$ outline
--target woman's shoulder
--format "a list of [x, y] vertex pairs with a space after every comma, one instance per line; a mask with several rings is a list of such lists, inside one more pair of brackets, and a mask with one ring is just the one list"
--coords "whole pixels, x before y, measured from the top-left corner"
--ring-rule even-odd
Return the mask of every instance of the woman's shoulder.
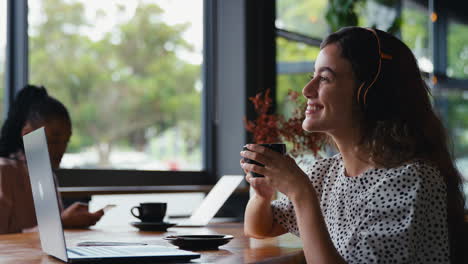
[[24, 166], [24, 161], [22, 160], [8, 158], [4, 157], [0, 157], [0, 168], [16, 167], [23, 166]]
[[5, 177], [11, 176], [15, 176], [20, 173], [23, 174], [26, 170], [26, 165], [24, 161], [22, 160], [13, 159], [2, 157], [0, 157], [0, 177], [4, 178]]
[[389, 169], [389, 177], [405, 177], [403, 176], [411, 177], [415, 177], [419, 178], [419, 177], [427, 179], [435, 179], [440, 178], [440, 171], [437, 167], [426, 161], [422, 160], [414, 160], [416, 161], [411, 161], [394, 168]]
[[340, 153], [334, 155], [329, 157], [325, 157], [317, 160], [315, 164], [315, 167], [318, 168], [327, 168], [340, 167], [338, 166], [342, 165], [342, 157]]
[[336, 155], [329, 157], [323, 157], [319, 158], [312, 162], [310, 164], [306, 169], [305, 172], [310, 176], [313, 174], [325, 174], [331, 170], [332, 169], [338, 171], [342, 162], [342, 159], [340, 154], [336, 154]]
[[315, 161], [312, 165], [313, 168], [329, 167], [340, 163], [342, 162], [341, 154], [338, 153], [338, 154], [328, 157], [321, 157], [315, 160]]
[[400, 186], [406, 186], [408, 185], [418, 189], [421, 188], [425, 189], [430, 188], [434, 190], [445, 186], [440, 170], [435, 166], [428, 162], [423, 160], [417, 160], [415, 161], [411, 161], [396, 167], [392, 168], [386, 170], [385, 176], [381, 178], [380, 182], [390, 182], [395, 185]]

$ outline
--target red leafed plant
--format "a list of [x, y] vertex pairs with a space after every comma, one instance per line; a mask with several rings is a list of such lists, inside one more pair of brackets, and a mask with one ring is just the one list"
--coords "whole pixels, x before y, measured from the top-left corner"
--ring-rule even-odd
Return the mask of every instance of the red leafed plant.
[[306, 106], [305, 102], [299, 102], [299, 93], [292, 91], [289, 92], [288, 99], [294, 106], [294, 110], [290, 118], [286, 118], [282, 115], [272, 114], [268, 113], [272, 104], [272, 100], [270, 97], [270, 90], [268, 89], [263, 93], [259, 93], [254, 97], [248, 98], [254, 105], [255, 111], [257, 115], [256, 119], [252, 121], [244, 118], [244, 122], [246, 130], [252, 133], [254, 142], [259, 144], [266, 143], [286, 143], [289, 149], [288, 153], [293, 157], [297, 157], [309, 152], [316, 155], [325, 142], [325, 137], [322, 133], [308, 132], [302, 129], [302, 123], [305, 117], [305, 110]]

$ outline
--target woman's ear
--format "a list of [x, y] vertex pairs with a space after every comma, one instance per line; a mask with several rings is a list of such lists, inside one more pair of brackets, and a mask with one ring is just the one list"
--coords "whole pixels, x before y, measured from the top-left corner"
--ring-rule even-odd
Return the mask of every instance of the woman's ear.
[[24, 126], [21, 131], [21, 136], [23, 136], [31, 132], [37, 128], [35, 127], [34, 127], [29, 123], [31, 122], [26, 122]]

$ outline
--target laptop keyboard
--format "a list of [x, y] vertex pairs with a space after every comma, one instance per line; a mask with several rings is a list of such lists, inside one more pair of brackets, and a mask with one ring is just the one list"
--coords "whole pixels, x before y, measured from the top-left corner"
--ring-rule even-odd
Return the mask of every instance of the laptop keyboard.
[[152, 246], [92, 246], [88, 247], [82, 246], [84, 247], [77, 247], [67, 248], [68, 252], [81, 256], [97, 257], [110, 257], [133, 256], [151, 256], [156, 254], [161, 255], [178, 255], [184, 252], [174, 247]]
[[104, 256], [130, 256], [135, 254], [136, 253], [129, 250], [126, 250], [122, 248], [118, 248], [101, 246], [102, 247], [75, 247], [72, 249], [68, 248], [67, 251], [69, 251], [78, 255], [85, 256], [97, 256], [95, 255]]

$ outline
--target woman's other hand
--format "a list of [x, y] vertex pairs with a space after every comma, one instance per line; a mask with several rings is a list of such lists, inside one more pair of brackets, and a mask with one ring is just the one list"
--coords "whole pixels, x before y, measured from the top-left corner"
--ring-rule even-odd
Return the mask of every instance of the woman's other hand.
[[245, 213], [244, 224], [244, 232], [247, 236], [260, 239], [261, 238], [273, 237], [281, 235], [287, 232], [281, 225], [273, 220], [273, 213], [271, 205], [271, 201], [276, 190], [268, 182], [267, 178], [261, 177], [253, 177], [249, 170], [245, 168], [245, 164], [248, 164], [242, 158], [240, 163], [246, 174], [246, 181], [250, 183], [250, 184], [255, 191], [255, 195], [251, 196], [247, 204]]
[[263, 177], [253, 177], [251, 173], [247, 173], [246, 177], [246, 181], [250, 184], [260, 198], [271, 201], [275, 192], [275, 191]]
[[[249, 170], [248, 170], [244, 168], [244, 164], [247, 164], [243, 158], [240, 160], [240, 164], [243, 169], [245, 174], [246, 174], [246, 180], [252, 187], [255, 191], [257, 195], [261, 198], [268, 200], [272, 200], [275, 191], [265, 180], [265, 178], [261, 177], [253, 177]], [[241, 154], [242, 156], [242, 151]]]
[[99, 221], [104, 214], [104, 210], [99, 210], [93, 213], [89, 213], [89, 209], [87, 204], [76, 202], [64, 210], [61, 215], [63, 226], [67, 228], [83, 228], [91, 226], [95, 224]]
[[268, 148], [255, 144], [250, 144], [246, 147], [250, 150], [241, 151], [241, 156], [258, 162], [265, 165], [264, 167], [253, 164], [246, 163], [241, 161], [241, 165], [245, 172], [255, 172], [264, 175], [264, 178], [256, 178], [247, 176], [247, 181], [249, 181], [256, 191], [263, 191], [264, 186], [268, 186], [266, 194], [270, 193], [267, 191], [276, 189], [289, 197], [292, 195], [301, 191], [302, 187], [310, 187], [310, 182], [307, 176], [299, 167], [294, 160], [294, 159], [286, 155], [283, 155]]

